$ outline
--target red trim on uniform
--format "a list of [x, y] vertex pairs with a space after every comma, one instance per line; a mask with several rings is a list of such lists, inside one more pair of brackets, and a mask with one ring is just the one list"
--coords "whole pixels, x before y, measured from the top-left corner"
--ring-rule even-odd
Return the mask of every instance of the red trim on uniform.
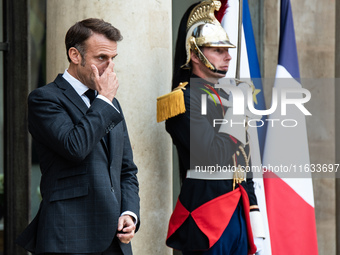
[[176, 205], [169, 222], [167, 239], [183, 224], [185, 220], [189, 217], [190, 213], [181, 203], [179, 199], [178, 198]]
[[193, 211], [191, 214], [194, 220], [201, 231], [208, 237], [209, 241], [209, 248], [211, 248], [219, 239], [226, 228], [236, 208], [240, 198], [241, 194], [237, 188], [236, 190], [220, 196], [202, 205]]
[[256, 245], [254, 244], [254, 240], [251, 226], [250, 219], [250, 208], [249, 199], [247, 193], [244, 188], [240, 185], [239, 186], [242, 195], [242, 199], [244, 211], [245, 218], [247, 230], [248, 240], [248, 254], [255, 254], [255, 253], [257, 249]]
[[229, 135], [232, 141], [233, 141], [236, 145], [238, 141], [237, 140], [237, 139], [230, 135]]
[[216, 90], [210, 85], [206, 84], [205, 86], [209, 89], [213, 91], [217, 97], [220, 103], [222, 109], [223, 115], [223, 116], [225, 115], [225, 111], [220, 97]]
[[[199, 229], [205, 234], [209, 241], [209, 248], [211, 248], [219, 239], [226, 228], [234, 212], [241, 197], [243, 205], [247, 230], [248, 244], [248, 254], [254, 254], [257, 249], [254, 243], [254, 241], [250, 221], [249, 199], [247, 193], [243, 187], [239, 184], [239, 188], [235, 189], [235, 190], [220, 196], [202, 205], [194, 210], [191, 215]], [[167, 237], [167, 239], [177, 231], [177, 230], [189, 216], [190, 212], [182, 205], [178, 198], [176, 206], [170, 219]]]

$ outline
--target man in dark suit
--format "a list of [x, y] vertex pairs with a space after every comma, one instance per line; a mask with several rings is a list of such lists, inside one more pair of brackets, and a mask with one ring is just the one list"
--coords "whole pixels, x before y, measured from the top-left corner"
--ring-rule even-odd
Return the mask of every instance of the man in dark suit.
[[35, 254], [132, 254], [130, 242], [139, 226], [139, 203], [137, 169], [133, 161], [132, 151], [125, 121], [120, 105], [115, 97], [119, 84], [115, 73], [113, 60], [117, 55], [117, 42], [122, 39], [120, 31], [107, 22], [97, 19], [86, 19], [73, 25], [67, 33], [65, 39], [69, 67], [51, 83], [35, 90], [30, 95], [28, 101], [28, 110], [29, 130], [36, 144], [42, 174], [40, 187], [42, 198], [38, 214], [17, 240], [18, 244]]

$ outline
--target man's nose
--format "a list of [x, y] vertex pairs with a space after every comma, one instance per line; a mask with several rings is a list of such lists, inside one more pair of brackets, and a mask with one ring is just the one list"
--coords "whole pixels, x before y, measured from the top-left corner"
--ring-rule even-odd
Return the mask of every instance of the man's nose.
[[226, 51], [225, 56], [225, 60], [226, 60], [230, 61], [232, 58], [228, 51]]
[[110, 67], [109, 66], [113, 61], [114, 60], [110, 58], [106, 61], [105, 62], [105, 63], [103, 67], [104, 67], [103, 73], [106, 69], [106, 68]]
[[112, 58], [108, 58], [107, 63], [107, 68], [110, 64], [111, 63], [113, 62], [113, 59]]

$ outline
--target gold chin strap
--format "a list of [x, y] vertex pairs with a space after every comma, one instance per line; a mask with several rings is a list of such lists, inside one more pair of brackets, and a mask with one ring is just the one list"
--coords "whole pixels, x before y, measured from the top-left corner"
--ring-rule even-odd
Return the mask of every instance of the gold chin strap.
[[211, 70], [214, 71], [216, 70], [215, 66], [208, 60], [200, 49], [197, 45], [194, 37], [191, 36], [190, 41], [191, 45], [191, 49], [194, 53], [200, 59], [203, 64]]

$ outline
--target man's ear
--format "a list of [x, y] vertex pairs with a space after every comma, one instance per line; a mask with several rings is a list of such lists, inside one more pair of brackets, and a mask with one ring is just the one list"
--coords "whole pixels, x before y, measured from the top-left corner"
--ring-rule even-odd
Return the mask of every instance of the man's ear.
[[69, 58], [70, 58], [72, 63], [77, 64], [81, 63], [81, 55], [79, 51], [74, 47], [71, 47], [68, 52]]
[[191, 61], [197, 64], [201, 61], [200, 60], [196, 54], [192, 52], [190, 53], [191, 55]]

